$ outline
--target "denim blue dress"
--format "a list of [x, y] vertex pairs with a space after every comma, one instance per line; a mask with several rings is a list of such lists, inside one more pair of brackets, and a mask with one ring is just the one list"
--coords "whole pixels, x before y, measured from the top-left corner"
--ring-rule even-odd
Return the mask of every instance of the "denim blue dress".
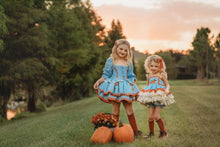
[[103, 74], [102, 77], [105, 78], [105, 81], [101, 84], [97, 90], [98, 97], [103, 101], [107, 103], [111, 103], [112, 101], [119, 102], [126, 101], [129, 103], [136, 100], [136, 97], [139, 91], [139, 90], [134, 82], [135, 80], [136, 82], [136, 77], [134, 73], [133, 72], [133, 66], [131, 63], [129, 66], [115, 65], [113, 63], [113, 59], [110, 57], [109, 57], [106, 62], [103, 70]]
[[157, 104], [159, 102], [160, 104], [165, 106], [171, 104], [175, 102], [174, 97], [170, 91], [168, 95], [165, 95], [165, 91], [166, 89], [165, 84], [162, 78], [158, 76], [153, 76], [149, 78], [148, 82], [146, 87], [139, 92], [137, 101], [141, 103], [142, 104], [146, 105], [151, 104]]

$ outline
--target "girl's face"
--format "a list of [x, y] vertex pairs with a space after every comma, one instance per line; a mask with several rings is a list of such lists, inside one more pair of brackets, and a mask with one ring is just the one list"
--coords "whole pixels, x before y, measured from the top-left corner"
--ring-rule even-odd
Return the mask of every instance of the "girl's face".
[[118, 46], [116, 50], [117, 55], [121, 58], [126, 58], [128, 53], [128, 46], [124, 44], [122, 44]]
[[151, 60], [149, 67], [149, 68], [153, 74], [157, 73], [159, 70], [159, 63], [152, 61]]

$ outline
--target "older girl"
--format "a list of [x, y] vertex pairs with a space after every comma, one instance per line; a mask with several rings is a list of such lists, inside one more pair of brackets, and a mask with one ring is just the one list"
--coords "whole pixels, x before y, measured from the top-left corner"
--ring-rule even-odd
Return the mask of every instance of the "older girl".
[[115, 43], [112, 49], [112, 53], [108, 59], [107, 60], [104, 68], [102, 77], [94, 84], [94, 88], [97, 92], [98, 96], [102, 101], [107, 103], [111, 103], [113, 108], [113, 115], [117, 120], [119, 119], [120, 109], [120, 105], [122, 102], [124, 106], [126, 111], [129, 122], [134, 132], [134, 135], [137, 136], [141, 135], [141, 133], [138, 129], [132, 105], [132, 101], [136, 101], [136, 97], [139, 91], [135, 83], [136, 81], [136, 77], [133, 71], [132, 56], [132, 52], [130, 48], [130, 45], [128, 41], [124, 39], [120, 39], [115, 41]]

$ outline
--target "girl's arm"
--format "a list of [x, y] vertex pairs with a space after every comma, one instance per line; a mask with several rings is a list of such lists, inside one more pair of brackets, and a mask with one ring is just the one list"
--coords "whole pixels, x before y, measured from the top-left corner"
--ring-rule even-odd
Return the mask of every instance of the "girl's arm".
[[105, 79], [104, 77], [100, 77], [102, 78], [98, 79], [94, 85], [94, 88], [95, 90], [98, 89], [99, 85], [106, 80]]
[[147, 81], [146, 79], [147, 82], [146, 84], [148, 87], [149, 83], [150, 73], [147, 73], [146, 76]]
[[133, 64], [130, 64], [128, 71], [128, 77], [129, 81], [135, 83], [137, 81], [136, 76], [133, 71]]
[[110, 78], [112, 76], [112, 72], [113, 68], [112, 58], [108, 58], [105, 64], [105, 67], [103, 69], [103, 74], [101, 78], [97, 80], [93, 87], [95, 88], [93, 89], [98, 89], [98, 87], [101, 83], [105, 81], [105, 79]]
[[111, 77], [113, 72], [113, 60], [110, 56], [106, 61], [105, 66], [103, 69], [103, 73], [102, 77], [106, 79]]
[[168, 95], [169, 94], [170, 86], [167, 79], [167, 74], [166, 73], [162, 73], [162, 75], [161, 75], [163, 80], [164, 80], [165, 85], [166, 89], [165, 90], [165, 94]]

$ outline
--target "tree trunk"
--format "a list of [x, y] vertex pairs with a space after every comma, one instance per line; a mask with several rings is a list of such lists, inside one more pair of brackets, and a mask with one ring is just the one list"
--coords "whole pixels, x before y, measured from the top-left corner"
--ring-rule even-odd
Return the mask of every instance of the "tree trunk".
[[36, 108], [35, 98], [34, 91], [29, 91], [28, 94], [28, 110], [31, 112], [35, 112]]
[[217, 67], [217, 75], [219, 82], [220, 80], [220, 62], [218, 60]]
[[209, 74], [208, 65], [208, 60], [209, 62], [208, 57], [208, 50], [209, 48], [207, 43], [206, 50], [206, 82], [208, 85], [208, 78]]
[[208, 62], [206, 64], [206, 83], [208, 84], [209, 71]]
[[0, 116], [6, 119], [7, 119], [7, 105], [9, 98], [5, 97], [3, 97], [3, 104], [2, 104], [0, 109], [1, 109], [0, 115], [2, 115]]
[[7, 117], [6, 110], [7, 112], [5, 105], [1, 105], [1, 106], [0, 110], [1, 108], [0, 116], [3, 118], [7, 119]]
[[202, 80], [204, 77], [204, 69], [203, 65], [199, 65], [197, 68], [197, 75], [196, 79], [198, 80]]

